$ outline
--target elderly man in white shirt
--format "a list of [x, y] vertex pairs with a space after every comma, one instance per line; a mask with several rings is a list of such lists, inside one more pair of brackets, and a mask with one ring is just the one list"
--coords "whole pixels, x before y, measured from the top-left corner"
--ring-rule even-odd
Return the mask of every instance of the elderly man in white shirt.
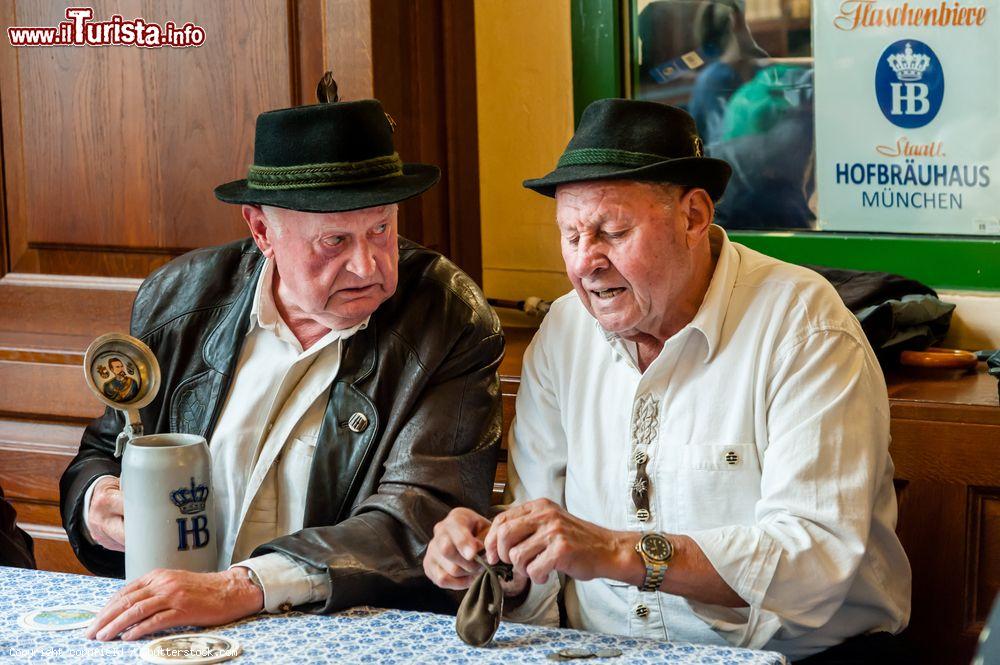
[[[239, 205], [252, 238], [186, 253], [144, 280], [134, 303], [131, 331], [151, 348], [161, 367], [160, 394], [140, 412], [147, 432], [197, 433], [209, 440], [217, 528], [206, 539], [218, 545], [218, 573], [156, 570], [122, 587], [89, 627], [88, 638], [132, 640], [176, 625], [217, 626], [260, 611], [280, 612], [305, 603], [329, 613], [360, 604], [442, 610], [454, 609], [454, 596], [434, 587], [422, 573], [421, 558], [434, 524], [457, 505], [488, 507], [500, 434], [500, 401], [496, 371], [504, 348], [498, 319], [473, 281], [443, 256], [397, 236], [398, 202], [418, 195], [438, 182], [439, 170], [432, 165], [403, 163], [392, 144], [393, 124], [376, 99], [340, 102], [328, 94], [319, 104], [267, 112], [258, 116], [254, 161], [246, 178], [217, 187], [219, 200]], [[123, 505], [114, 442], [124, 423], [115, 409], [109, 409], [85, 429], [79, 451], [61, 479], [61, 505], [66, 532], [79, 559], [96, 574], [123, 575]]]
[[814, 272], [772, 259], [735, 243], [711, 220], [730, 173], [726, 163], [704, 157], [692, 119], [679, 109], [647, 102], [604, 99], [588, 107], [555, 172], [524, 186], [556, 198], [563, 257], [574, 291], [555, 301], [526, 352], [509, 443], [509, 507], [492, 520], [460, 507], [438, 524], [423, 567], [440, 587], [465, 589], [479, 570], [473, 555], [485, 549], [487, 562], [511, 562], [516, 578], [505, 586], [509, 620], [557, 624], [560, 599], [568, 625], [577, 628], [661, 639], [765, 648], [817, 662], [892, 662], [902, 647], [892, 636], [908, 624], [911, 569], [894, 530], [897, 512], [889, 444], [889, 409], [883, 374], [859, 325], [830, 284]]

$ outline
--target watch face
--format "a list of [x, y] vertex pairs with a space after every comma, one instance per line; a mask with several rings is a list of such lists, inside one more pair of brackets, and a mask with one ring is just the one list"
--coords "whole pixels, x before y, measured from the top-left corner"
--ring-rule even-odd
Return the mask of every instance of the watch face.
[[642, 538], [640, 543], [643, 553], [652, 560], [666, 562], [672, 557], [672, 546], [664, 537], [658, 534], [647, 534]]

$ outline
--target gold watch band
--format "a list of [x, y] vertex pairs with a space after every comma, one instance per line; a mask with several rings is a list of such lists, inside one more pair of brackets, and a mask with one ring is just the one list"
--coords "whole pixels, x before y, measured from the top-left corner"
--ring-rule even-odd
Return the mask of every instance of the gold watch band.
[[646, 592], [658, 591], [664, 579], [668, 566], [665, 564], [653, 564], [647, 561], [645, 566], [646, 572], [643, 584], [640, 588], [641, 591]]
[[[643, 592], [651, 592], [658, 591], [664, 579], [673, 555], [672, 543], [661, 533], [644, 533], [633, 548], [643, 561], [645, 572], [644, 579], [638, 590]], [[647, 552], [646, 547], [652, 548]]]

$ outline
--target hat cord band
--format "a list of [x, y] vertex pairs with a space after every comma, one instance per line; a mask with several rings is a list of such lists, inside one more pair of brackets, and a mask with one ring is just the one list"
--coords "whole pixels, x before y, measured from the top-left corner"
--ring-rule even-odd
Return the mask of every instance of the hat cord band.
[[397, 153], [360, 161], [319, 163], [277, 167], [250, 165], [247, 182], [249, 188], [264, 190], [288, 190], [359, 184], [382, 180], [402, 175], [402, 162]]
[[558, 159], [557, 168], [576, 165], [614, 164], [624, 166], [636, 167], [649, 165], [667, 160], [668, 158], [655, 154], [607, 148], [585, 148], [581, 149], [568, 150]]

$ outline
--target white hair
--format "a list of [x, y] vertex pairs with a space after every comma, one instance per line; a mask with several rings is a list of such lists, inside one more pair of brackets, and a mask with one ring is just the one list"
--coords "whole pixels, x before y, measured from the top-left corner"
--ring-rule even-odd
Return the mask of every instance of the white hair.
[[261, 212], [267, 223], [267, 225], [274, 233], [278, 237], [282, 236], [284, 232], [284, 225], [277, 214], [275, 214], [276, 208], [266, 205], [260, 205]]
[[669, 182], [663, 182], [655, 184], [666, 196], [669, 205], [672, 205], [679, 197], [685, 189], [683, 186]]

